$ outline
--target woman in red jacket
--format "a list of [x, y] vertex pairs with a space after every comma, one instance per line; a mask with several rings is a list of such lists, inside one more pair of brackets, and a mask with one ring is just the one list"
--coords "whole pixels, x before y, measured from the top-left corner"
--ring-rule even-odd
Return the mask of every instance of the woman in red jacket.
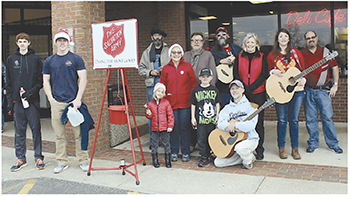
[[181, 143], [182, 161], [185, 162], [190, 161], [190, 139], [191, 137], [190, 132], [192, 131], [190, 123], [190, 106], [189, 99], [193, 90], [196, 86], [196, 77], [193, 69], [190, 63], [184, 61], [183, 55], [184, 53], [182, 47], [178, 44], [173, 44], [169, 49], [169, 55], [171, 58], [170, 62], [165, 66], [162, 70], [160, 81], [161, 83], [165, 84], [167, 89], [165, 98], [169, 101], [173, 110], [175, 119], [175, 125], [173, 130], [171, 133], [171, 137], [170, 141], [171, 145], [171, 153], [172, 151], [171, 160], [176, 162], [178, 159], [180, 136], [181, 136]]
[[[292, 150], [292, 154], [293, 159], [302, 159], [298, 151], [298, 146], [299, 130], [298, 121], [301, 107], [303, 103], [305, 95], [303, 87], [302, 89], [296, 90], [292, 98], [289, 102], [281, 104], [282, 103], [276, 103], [275, 107], [277, 114], [278, 118], [277, 129], [277, 135], [279, 151], [279, 157], [282, 159], [286, 159], [288, 156], [285, 150], [285, 144], [286, 132], [287, 123], [289, 123], [289, 128]], [[270, 53], [267, 58], [269, 65], [270, 75], [276, 75], [281, 78], [286, 71], [291, 67], [296, 67], [301, 71], [305, 70], [305, 66], [303, 56], [301, 52], [297, 49], [291, 47], [291, 40], [290, 33], [285, 29], [280, 29], [276, 34], [275, 39], [275, 43], [273, 49]], [[298, 83], [298, 85], [303, 86], [306, 82], [306, 78], [301, 78]]]
[[[259, 106], [263, 105], [266, 100], [265, 82], [268, 76], [268, 71], [269, 69], [266, 57], [263, 53], [259, 51], [260, 47], [259, 37], [254, 33], [248, 33], [243, 41], [243, 51], [239, 54], [234, 67], [234, 78], [242, 81], [245, 87], [245, 94], [249, 101], [258, 104]], [[263, 146], [264, 140], [264, 111], [260, 111], [258, 118], [258, 122], [255, 129], [259, 135], [259, 143], [256, 149], [256, 159], [261, 161], [264, 157], [264, 150]]]
[[153, 99], [148, 103], [146, 113], [146, 117], [151, 120], [152, 142], [152, 159], [154, 167], [157, 168], [160, 166], [158, 160], [158, 149], [160, 138], [161, 136], [163, 147], [164, 147], [166, 168], [171, 168], [170, 153], [171, 155], [170, 142], [170, 132], [172, 132], [174, 125], [174, 115], [169, 101], [164, 98], [166, 90], [166, 88], [163, 83], [158, 83], [154, 86], [153, 95]]

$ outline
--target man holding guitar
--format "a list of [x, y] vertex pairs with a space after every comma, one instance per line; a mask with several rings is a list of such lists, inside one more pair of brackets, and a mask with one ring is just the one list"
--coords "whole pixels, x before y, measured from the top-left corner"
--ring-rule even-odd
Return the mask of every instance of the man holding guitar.
[[220, 103], [221, 107], [222, 107], [229, 103], [231, 96], [228, 90], [229, 90], [228, 86], [233, 79], [233, 66], [234, 60], [242, 50], [242, 48], [236, 45], [231, 44], [227, 41], [230, 37], [225, 27], [219, 27], [216, 31], [217, 45], [210, 51], [214, 57], [217, 70], [218, 82], [217, 80], [216, 87], [218, 88], [220, 95]]
[[[243, 93], [245, 92], [244, 86], [242, 82], [238, 80], [233, 80], [229, 85], [229, 90], [231, 94], [232, 98], [229, 104], [224, 107], [220, 112], [217, 127], [222, 130], [233, 133], [237, 131], [240, 131], [248, 134], [247, 139], [241, 141], [235, 145], [234, 149], [235, 153], [230, 157], [226, 158], [222, 158], [218, 157], [214, 160], [214, 165], [217, 167], [223, 167], [230, 166], [243, 163], [243, 168], [247, 169], [251, 169], [253, 167], [253, 163], [255, 159], [253, 152], [256, 148], [258, 144], [259, 137], [255, 129], [256, 123], [257, 125], [258, 116], [246, 121], [242, 121], [256, 110], [251, 104]], [[230, 121], [235, 120], [237, 121]]]
[[[322, 122], [325, 140], [328, 147], [337, 153], [342, 153], [343, 151], [338, 145], [337, 135], [335, 126], [332, 120], [333, 113], [331, 97], [335, 96], [338, 89], [339, 73], [339, 68], [336, 61], [333, 59], [332, 61], [328, 61], [307, 75], [306, 92], [306, 96], [304, 105], [306, 120], [306, 126], [310, 137], [308, 141], [308, 147], [306, 151], [310, 153], [314, 152], [318, 148], [319, 142], [318, 113], [318, 109], [319, 109]], [[329, 54], [331, 52], [326, 48], [318, 46], [318, 37], [314, 31], [309, 31], [305, 33], [304, 38], [307, 46], [302, 52], [305, 60], [306, 68], [311, 66], [318, 61], [324, 58], [324, 56]], [[333, 72], [333, 82], [327, 83], [329, 76], [329, 67], [331, 67]]]

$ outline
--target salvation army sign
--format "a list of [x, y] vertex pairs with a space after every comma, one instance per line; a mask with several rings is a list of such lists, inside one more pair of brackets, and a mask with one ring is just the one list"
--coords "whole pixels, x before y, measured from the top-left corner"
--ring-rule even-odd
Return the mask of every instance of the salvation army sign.
[[137, 19], [129, 19], [127, 20], [122, 20], [106, 22], [104, 23], [92, 24], [92, 39], [93, 61], [93, 69], [120, 68], [137, 68], [138, 66], [137, 23]]

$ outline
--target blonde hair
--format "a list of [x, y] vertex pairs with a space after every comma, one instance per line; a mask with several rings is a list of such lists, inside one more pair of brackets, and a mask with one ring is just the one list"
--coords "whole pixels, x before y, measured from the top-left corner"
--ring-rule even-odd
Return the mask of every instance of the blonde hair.
[[[158, 97], [157, 99], [156, 94], [157, 90], [160, 89], [160, 88], [156, 88], [158, 89], [156, 90], [155, 90], [153, 94], [153, 99], [158, 100]], [[162, 88], [161, 89], [163, 89], [163, 93], [162, 98], [165, 96], [166, 96], [164, 88]]]
[[253, 33], [247, 33], [243, 41], [242, 47], [244, 51], [247, 51], [246, 44], [248, 40], [248, 39], [253, 38], [254, 38], [257, 46], [258, 50], [260, 50], [260, 42], [258, 37], [257, 34]]

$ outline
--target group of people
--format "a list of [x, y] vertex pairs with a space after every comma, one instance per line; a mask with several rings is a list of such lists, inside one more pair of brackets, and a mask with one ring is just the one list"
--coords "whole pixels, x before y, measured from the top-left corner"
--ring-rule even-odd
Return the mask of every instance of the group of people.
[[18, 48], [15, 53], [8, 57], [5, 66], [6, 71], [5, 84], [6, 95], [8, 103], [7, 110], [7, 114], [13, 114], [14, 119], [15, 137], [15, 152], [17, 159], [15, 163], [10, 169], [13, 173], [27, 165], [26, 152], [26, 131], [28, 123], [32, 132], [33, 140], [35, 162], [34, 166], [39, 170], [45, 169], [44, 157], [42, 153], [42, 141], [40, 117], [40, 101], [39, 90], [43, 87], [51, 107], [51, 121], [56, 137], [56, 158], [59, 164], [53, 169], [54, 173], [59, 173], [68, 168], [69, 162], [66, 147], [66, 132], [65, 125], [68, 121], [67, 114], [67, 110], [70, 106], [82, 113], [85, 121], [79, 126], [73, 127], [75, 137], [76, 155], [79, 159], [80, 167], [85, 173], [90, 168], [88, 163], [89, 157], [87, 148], [88, 140], [88, 131], [93, 128], [93, 121], [88, 111], [87, 107], [81, 100], [87, 84], [87, 73], [83, 59], [80, 56], [69, 51], [69, 46], [73, 45], [67, 32], [61, 29], [55, 34], [54, 42], [57, 49], [57, 53], [47, 58], [43, 64], [39, 56], [35, 55], [35, 51], [29, 47], [31, 43], [30, 36], [26, 33], [19, 33], [16, 37], [16, 44]]
[[[290, 67], [296, 68], [301, 72], [310, 67], [331, 53], [330, 49], [318, 46], [318, 38], [315, 31], [307, 31], [304, 36], [306, 48], [300, 51], [291, 47], [291, 39], [289, 31], [282, 28], [275, 35], [273, 50], [267, 55], [260, 51], [260, 42], [258, 36], [254, 33], [248, 33], [243, 40], [242, 48], [229, 42], [230, 35], [225, 27], [219, 27], [216, 31], [217, 44], [209, 51], [203, 49], [204, 37], [201, 32], [194, 32], [191, 36], [191, 51], [184, 52], [182, 47], [178, 43], [168, 47], [164, 40], [167, 34], [158, 28], [151, 29], [151, 36], [152, 42], [142, 55], [138, 70], [140, 75], [145, 77], [145, 84], [147, 88], [148, 108], [145, 116], [150, 119], [150, 148], [152, 152], [152, 159], [154, 167], [159, 168], [158, 155], [158, 149], [161, 136], [165, 152], [166, 167], [171, 167], [171, 162], [177, 162], [181, 146], [182, 162], [190, 161], [190, 154], [197, 143], [201, 158], [197, 166], [202, 167], [212, 162], [216, 167], [224, 167], [243, 163], [243, 168], [249, 169], [253, 167], [254, 160], [264, 160], [264, 110], [250, 120], [245, 119], [256, 111], [256, 107], [264, 104], [267, 100], [266, 81], [272, 74], [282, 78]], [[285, 147], [286, 141], [286, 130], [288, 122], [291, 141], [291, 156], [295, 159], [301, 159], [299, 152], [299, 116], [302, 104], [304, 104], [306, 119], [306, 124], [309, 135], [307, 152], [312, 154], [319, 146], [318, 109], [320, 112], [326, 144], [332, 150], [337, 153], [344, 152], [338, 145], [337, 134], [333, 121], [332, 97], [337, 94], [339, 78], [339, 69], [336, 61], [332, 59], [297, 81], [296, 89], [291, 100], [284, 103], [276, 103], [275, 107], [278, 119], [277, 126], [277, 140], [279, 156], [282, 160], [288, 158]], [[213, 155], [208, 142], [208, 137], [215, 128], [229, 132], [243, 131], [248, 137], [234, 146], [235, 153], [230, 158], [220, 158]], [[333, 69], [333, 82], [329, 82], [329, 68]]]
[[[183, 163], [191, 160], [190, 154], [197, 143], [201, 157], [198, 166], [202, 167], [211, 163], [218, 167], [242, 164], [245, 169], [252, 169], [254, 160], [264, 160], [264, 110], [249, 120], [243, 121], [255, 111], [254, 103], [260, 106], [266, 102], [266, 79], [273, 74], [282, 77], [289, 68], [294, 67], [302, 71], [310, 67], [330, 53], [328, 48], [318, 46], [318, 38], [315, 31], [307, 31], [304, 36], [307, 47], [301, 51], [291, 47], [291, 38], [287, 29], [280, 29], [276, 34], [273, 49], [268, 55], [261, 52], [259, 38], [255, 33], [248, 33], [243, 41], [242, 48], [229, 42], [230, 37], [225, 27], [219, 27], [216, 31], [217, 45], [208, 51], [203, 48], [205, 38], [201, 32], [194, 32], [191, 36], [191, 50], [185, 53], [181, 45], [175, 43], [169, 47], [163, 40], [168, 35], [157, 27], [151, 30], [151, 43], [143, 53], [138, 68], [139, 74], [144, 77], [147, 90], [147, 107], [145, 114], [149, 120], [150, 144], [153, 166], [159, 168], [158, 153], [160, 138], [164, 147], [166, 167], [171, 168], [171, 162], [178, 161], [180, 149]], [[89, 169], [87, 148], [88, 140], [88, 131], [93, 128], [93, 121], [82, 99], [87, 83], [87, 73], [83, 59], [78, 55], [69, 51], [69, 46], [73, 45], [67, 32], [61, 29], [55, 34], [54, 41], [58, 53], [47, 58], [43, 65], [39, 56], [35, 55], [35, 51], [29, 47], [31, 43], [30, 36], [22, 32], [15, 37], [18, 48], [15, 53], [9, 56], [3, 68], [3, 87], [2, 92], [7, 98], [7, 113], [14, 115], [15, 139], [15, 152], [17, 160], [10, 170], [14, 172], [27, 165], [26, 154], [26, 129], [28, 123], [33, 135], [35, 166], [39, 171], [45, 168], [44, 157], [42, 153], [42, 141], [40, 119], [39, 90], [43, 87], [51, 107], [51, 119], [56, 138], [56, 157], [58, 164], [54, 169], [54, 173], [59, 173], [68, 168], [69, 162], [66, 149], [66, 138], [67, 108], [72, 107], [82, 113], [85, 121], [79, 126], [73, 127], [76, 149], [81, 169], [85, 172]], [[301, 159], [298, 149], [298, 137], [299, 133], [298, 122], [301, 107], [304, 103], [307, 130], [309, 134], [307, 153], [313, 153], [319, 146], [318, 109], [320, 112], [326, 144], [337, 153], [343, 152], [338, 143], [336, 130], [332, 119], [333, 113], [331, 99], [337, 94], [339, 78], [339, 69], [335, 60], [329, 60], [297, 82], [300, 87], [295, 92], [292, 99], [286, 103], [276, 103], [277, 121], [277, 139], [280, 159], [286, 159], [288, 155], [285, 148], [286, 128], [288, 122], [292, 149], [291, 154], [294, 159]], [[216, 128], [229, 132], [241, 131], [247, 133], [247, 138], [238, 143], [234, 148], [235, 153], [230, 158], [219, 158], [212, 154], [208, 141], [208, 135]], [[329, 68], [333, 69], [333, 82], [329, 85]]]

